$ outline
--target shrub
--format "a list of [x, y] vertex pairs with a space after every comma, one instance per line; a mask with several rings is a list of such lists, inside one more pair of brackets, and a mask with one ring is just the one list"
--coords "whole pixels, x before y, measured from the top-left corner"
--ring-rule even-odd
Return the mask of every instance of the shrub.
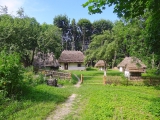
[[87, 66], [86, 71], [97, 71], [99, 69], [97, 68], [92, 67], [88, 67]]
[[31, 70], [29, 71], [25, 71], [24, 75], [24, 79], [23, 80], [25, 84], [31, 86], [35, 86], [39, 84], [41, 84], [45, 82], [44, 79], [44, 75], [41, 73], [36, 74]]
[[3, 52], [0, 52], [0, 90], [4, 92], [1, 92], [6, 94], [6, 95], [10, 97], [12, 96], [12, 97], [21, 92], [20, 89], [21, 85], [24, 85], [22, 84], [23, 80], [22, 82], [23, 76], [23, 68], [20, 62], [20, 58], [18, 54], [16, 53], [6, 53], [5, 51], [1, 51]]

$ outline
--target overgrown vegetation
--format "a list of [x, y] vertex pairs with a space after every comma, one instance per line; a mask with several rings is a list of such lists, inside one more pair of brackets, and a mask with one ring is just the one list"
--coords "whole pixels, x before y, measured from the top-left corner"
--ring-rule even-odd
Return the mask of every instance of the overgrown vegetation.
[[[50, 86], [46, 85], [46, 82], [44, 78], [44, 74], [38, 73], [39, 74], [35, 74], [33, 71], [33, 67], [30, 67], [25, 69], [23, 74], [22, 75], [23, 78], [21, 80], [21, 87], [19, 87], [15, 89], [19, 91], [18, 93], [15, 94], [16, 98], [4, 96], [5, 95], [1, 94], [0, 109], [0, 119], [14, 119], [18, 120], [25, 119], [29, 119], [33, 120], [38, 119], [45, 119], [50, 112], [56, 108], [56, 105], [60, 103], [65, 101], [72, 93], [74, 88], [73, 87], [73, 83], [74, 85], [77, 81], [77, 79], [73, 74], [72, 77], [70, 80], [66, 80], [58, 79], [58, 84], [62, 85], [59, 87]], [[3, 88], [1, 91], [2, 91], [3, 94]], [[19, 92], [21, 93], [19, 94], [18, 94]]]
[[20, 58], [18, 54], [14, 53], [8, 53], [4, 51], [3, 51], [1, 52], [0, 53], [0, 103], [1, 105], [1, 101], [7, 97], [11, 97], [9, 98], [13, 97], [13, 98], [17, 96], [17, 95], [21, 93], [23, 86], [23, 68], [20, 62]]

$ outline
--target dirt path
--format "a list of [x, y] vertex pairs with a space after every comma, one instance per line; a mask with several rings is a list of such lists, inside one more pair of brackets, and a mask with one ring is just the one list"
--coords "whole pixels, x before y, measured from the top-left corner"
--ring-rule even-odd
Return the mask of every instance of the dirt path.
[[[64, 103], [59, 105], [60, 106], [57, 106], [56, 110], [52, 112], [50, 116], [48, 116], [46, 120], [63, 120], [64, 117], [70, 113], [72, 108], [72, 104], [73, 104], [75, 99], [77, 95], [75, 94], [73, 94], [70, 96], [69, 97]], [[75, 85], [74, 86], [78, 88], [79, 88], [81, 83], [80, 84], [80, 79], [74, 74], [78, 80], [77, 84]]]

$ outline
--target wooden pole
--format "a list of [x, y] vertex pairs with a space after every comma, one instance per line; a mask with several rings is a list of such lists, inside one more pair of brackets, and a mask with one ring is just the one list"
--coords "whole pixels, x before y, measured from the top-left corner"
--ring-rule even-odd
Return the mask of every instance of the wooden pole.
[[83, 75], [81, 73], [81, 85], [83, 82]]
[[104, 74], [103, 79], [103, 84], [106, 84], [106, 76]]

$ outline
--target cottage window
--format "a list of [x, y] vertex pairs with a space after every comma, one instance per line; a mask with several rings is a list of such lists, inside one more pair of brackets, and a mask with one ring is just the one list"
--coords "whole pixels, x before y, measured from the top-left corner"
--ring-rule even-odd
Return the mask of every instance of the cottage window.
[[81, 64], [79, 62], [77, 66], [80, 67], [81, 67]]

